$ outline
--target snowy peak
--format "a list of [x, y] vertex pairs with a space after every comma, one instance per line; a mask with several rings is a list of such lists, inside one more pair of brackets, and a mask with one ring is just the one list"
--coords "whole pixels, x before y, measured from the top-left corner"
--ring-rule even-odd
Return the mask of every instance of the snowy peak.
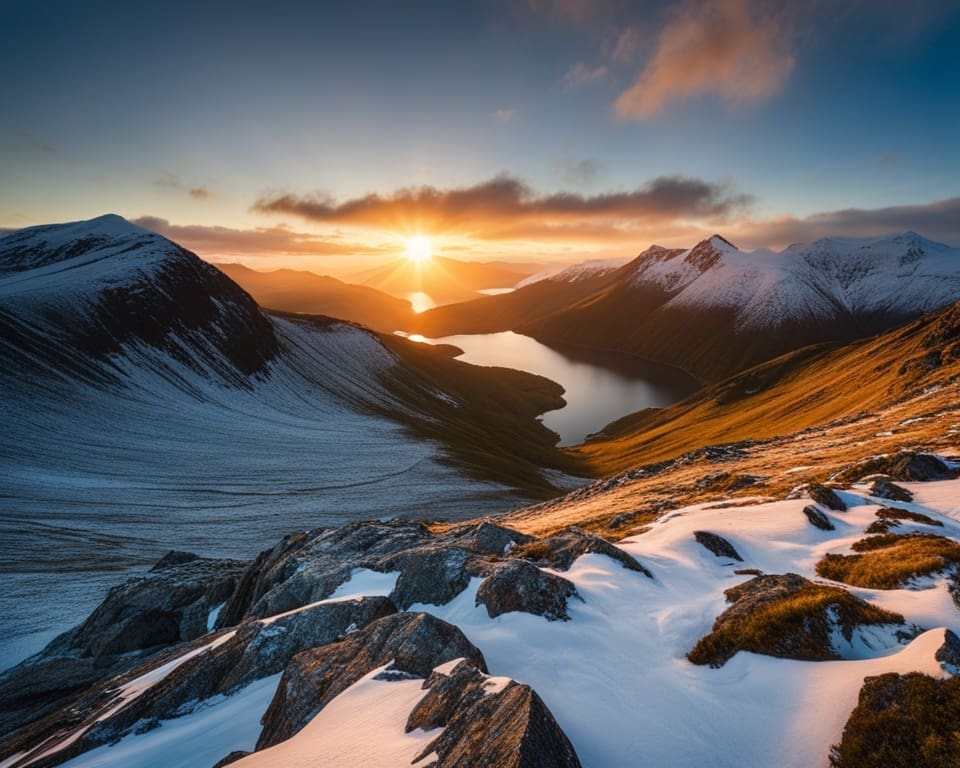
[[166, 370], [172, 358], [193, 368], [238, 382], [260, 369], [276, 354], [277, 342], [270, 322], [263, 316], [253, 299], [223, 274], [177, 244], [112, 214], [85, 221], [23, 229], [0, 239], [0, 327], [4, 336], [18, 341], [4, 350], [2, 362], [36, 370], [108, 380], [115, 378], [111, 357], [137, 354]]
[[738, 252], [737, 248], [724, 238], [718, 235], [713, 236], [697, 244], [685, 257], [684, 262], [694, 267], [703, 273], [717, 265], [725, 253]]

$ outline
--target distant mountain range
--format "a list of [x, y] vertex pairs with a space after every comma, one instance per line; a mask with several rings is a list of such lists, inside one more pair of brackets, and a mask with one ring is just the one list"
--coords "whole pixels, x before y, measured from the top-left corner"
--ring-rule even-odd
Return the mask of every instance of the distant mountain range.
[[413, 293], [422, 292], [428, 294], [439, 305], [472, 299], [482, 290], [510, 288], [527, 276], [537, 271], [540, 266], [528, 264], [512, 264], [505, 262], [468, 262], [440, 256], [433, 256], [428, 262], [422, 265], [405, 258], [399, 259], [374, 269], [359, 273], [350, 278], [350, 282], [372, 287], [396, 297], [404, 298]]
[[416, 330], [429, 336], [514, 330], [544, 341], [618, 350], [682, 367], [705, 382], [715, 381], [794, 349], [825, 341], [847, 341], [883, 331], [960, 298], [960, 251], [909, 232], [895, 236], [867, 239], [825, 239], [791, 246], [780, 253], [764, 250], [745, 253], [717, 234], [687, 250], [653, 246], [622, 267], [603, 263], [574, 268], [521, 287], [512, 293], [430, 310], [417, 318]]
[[265, 272], [254, 270], [240, 264], [216, 264], [218, 268], [250, 294], [264, 308], [306, 314], [320, 314], [360, 323], [372, 329], [389, 333], [410, 326], [414, 310], [410, 303], [368, 286], [349, 284], [335, 278], [303, 270], [281, 269]]

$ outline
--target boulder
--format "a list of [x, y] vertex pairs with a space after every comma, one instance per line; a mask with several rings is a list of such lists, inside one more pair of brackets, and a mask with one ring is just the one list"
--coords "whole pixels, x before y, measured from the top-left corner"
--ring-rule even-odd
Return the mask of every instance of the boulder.
[[803, 513], [812, 525], [820, 530], [829, 531], [835, 530], [835, 527], [827, 515], [816, 505], [808, 505], [803, 508]]
[[716, 556], [731, 559], [742, 562], [744, 560], [730, 542], [726, 539], [716, 534], [705, 531], [695, 531], [694, 536], [697, 542], [699, 543]]
[[953, 674], [960, 674], [960, 638], [951, 629], [946, 629], [943, 643], [937, 651], [934, 658], [938, 661]]
[[579, 768], [580, 764], [574, 748], [540, 697], [528, 686], [511, 681], [488, 688], [489, 680], [466, 662], [462, 662], [448, 675], [434, 673], [425, 685], [429, 691], [409, 716], [406, 729], [443, 727], [442, 733], [425, 747], [414, 760], [414, 764], [435, 753], [437, 761], [431, 764], [438, 768]]
[[476, 596], [476, 604], [485, 606], [491, 618], [510, 612], [518, 611], [543, 616], [548, 620], [568, 620], [567, 603], [569, 598], [575, 596], [580, 599], [574, 584], [566, 579], [543, 571], [531, 563], [523, 560], [513, 560], [498, 567], [481, 583]]
[[809, 496], [816, 502], [825, 506], [829, 509], [835, 511], [847, 511], [847, 506], [834, 489], [819, 483], [810, 483], [806, 489]]
[[641, 573], [652, 578], [652, 573], [630, 554], [600, 537], [586, 532], [576, 527], [570, 527], [564, 531], [546, 538], [532, 540], [513, 550], [511, 554], [557, 570], [568, 570], [577, 558], [587, 553], [603, 554], [619, 562], [624, 568]]
[[894, 501], [909, 502], [913, 501], [913, 494], [909, 491], [896, 484], [887, 478], [879, 477], [871, 485], [868, 493], [872, 496]]
[[954, 478], [958, 474], [938, 457], [932, 454], [909, 451], [902, 451], [898, 453], [873, 457], [848, 468], [838, 475], [837, 479], [844, 481], [856, 481], [871, 475], [882, 474], [894, 480], [919, 482]]
[[454, 626], [425, 613], [398, 613], [374, 622], [363, 630], [350, 633], [338, 642], [304, 651], [294, 657], [285, 670], [273, 700], [263, 718], [263, 730], [257, 745], [258, 750], [274, 745], [294, 735], [328, 703], [364, 676], [379, 667], [390, 665], [390, 669], [426, 678], [436, 666], [463, 657], [481, 671], [486, 671], [486, 664], [481, 652]]

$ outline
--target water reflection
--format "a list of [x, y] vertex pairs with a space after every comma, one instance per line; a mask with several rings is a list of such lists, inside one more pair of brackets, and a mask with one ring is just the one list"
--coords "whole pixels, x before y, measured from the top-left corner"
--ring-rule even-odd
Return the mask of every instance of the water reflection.
[[546, 376], [564, 387], [567, 407], [544, 414], [543, 423], [561, 436], [561, 445], [574, 445], [612, 421], [641, 409], [669, 405], [697, 391], [699, 385], [692, 377], [677, 369], [618, 353], [568, 348], [551, 348], [529, 337], [510, 332], [492, 334], [456, 335], [430, 340], [434, 343], [452, 344], [465, 351], [459, 359], [473, 364], [505, 366]]
[[437, 307], [435, 300], [427, 293], [421, 291], [408, 294], [405, 298], [412, 304], [413, 311], [418, 314]]

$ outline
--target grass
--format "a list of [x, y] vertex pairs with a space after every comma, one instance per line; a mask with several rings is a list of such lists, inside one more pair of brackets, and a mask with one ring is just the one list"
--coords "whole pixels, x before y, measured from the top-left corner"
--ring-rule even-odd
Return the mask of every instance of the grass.
[[846, 723], [840, 743], [832, 748], [830, 763], [833, 768], [874, 768], [881, 765], [890, 768], [922, 766], [926, 768], [954, 768], [960, 764], [960, 678], [954, 677], [942, 680], [918, 673], [903, 675], [891, 673], [866, 679], [860, 693], [858, 704]]
[[883, 507], [876, 512], [877, 519], [864, 531], [869, 534], [881, 534], [888, 533], [891, 528], [899, 527], [901, 521], [906, 521], [933, 526], [942, 527], [942, 523], [924, 514], [891, 507]]
[[[735, 611], [736, 605], [718, 618], [711, 633], [701, 638], [687, 656], [691, 663], [719, 667], [741, 650], [771, 656], [804, 660], [827, 660], [839, 658], [831, 643], [832, 628], [828, 619], [827, 609], [832, 609], [845, 637], [850, 638], [856, 625], [903, 624], [903, 617], [859, 600], [841, 588], [816, 584], [804, 580], [804, 586], [774, 599], [759, 602], [752, 610]], [[739, 600], [738, 591], [751, 586], [754, 580], [726, 591], [728, 599]]]
[[896, 589], [904, 586], [913, 578], [938, 573], [950, 566], [960, 562], [960, 543], [944, 537], [927, 534], [899, 535], [887, 533], [876, 536], [871, 536], [855, 543], [852, 547], [856, 555], [827, 554], [816, 566], [816, 572], [822, 577], [856, 586], [877, 589]]

